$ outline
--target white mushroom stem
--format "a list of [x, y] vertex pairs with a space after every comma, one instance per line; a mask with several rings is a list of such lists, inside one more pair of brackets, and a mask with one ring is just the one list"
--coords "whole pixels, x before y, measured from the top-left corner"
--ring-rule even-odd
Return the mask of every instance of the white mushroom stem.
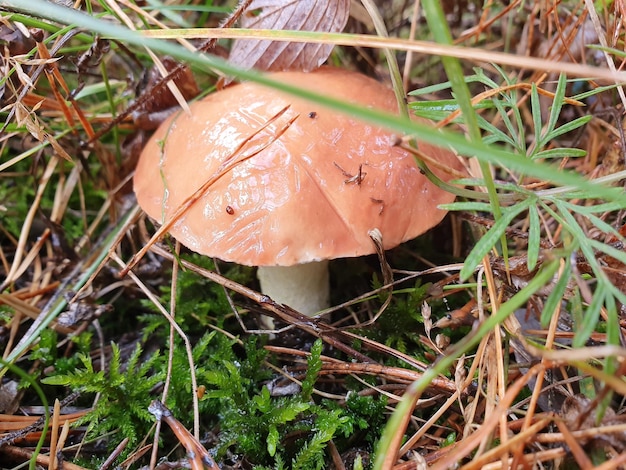
[[290, 266], [267, 266], [259, 267], [257, 275], [259, 279], [262, 292], [278, 303], [287, 305], [297, 311], [308, 316], [313, 316], [318, 312], [329, 307], [329, 281], [328, 260]]

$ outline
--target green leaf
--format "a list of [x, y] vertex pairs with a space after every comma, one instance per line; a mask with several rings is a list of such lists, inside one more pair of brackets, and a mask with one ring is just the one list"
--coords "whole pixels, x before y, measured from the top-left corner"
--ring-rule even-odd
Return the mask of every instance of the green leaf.
[[71, 382], [71, 377], [67, 375], [57, 375], [53, 376], [47, 377], [41, 379], [42, 383], [47, 385], [66, 386], [70, 384]]
[[491, 204], [482, 202], [464, 201], [460, 201], [451, 203], [447, 204], [442, 204], [438, 207], [447, 211], [468, 211], [487, 212], [491, 212]]
[[313, 344], [311, 348], [310, 355], [307, 360], [308, 366], [306, 376], [302, 383], [302, 390], [301, 395], [303, 400], [309, 400], [311, 396], [318, 375], [322, 367], [321, 354], [323, 346], [322, 340], [318, 338]]
[[626, 294], [613, 285], [600, 265], [597, 258], [597, 254], [593, 249], [606, 253], [622, 262], [626, 262], [626, 253], [609, 246], [596, 240], [589, 239], [572, 214], [568, 211], [564, 202], [556, 198], [551, 201], [558, 209], [558, 213], [554, 212], [548, 205], [543, 204], [544, 209], [560, 222], [563, 226], [575, 239], [579, 245], [581, 250], [598, 281], [598, 287], [602, 286], [606, 293], [615, 296], [622, 303], [626, 304]]
[[[410, 107], [415, 110], [436, 110], [440, 112], [448, 114], [459, 110], [459, 106], [456, 99], [443, 99], [441, 100], [419, 101], [410, 103]], [[495, 106], [490, 101], [484, 100], [474, 105], [474, 109], [491, 109]]]
[[541, 108], [536, 84], [532, 82], [531, 97], [531, 106], [536, 146], [533, 151], [534, 152], [540, 150], [544, 145], [545, 140], [542, 135], [543, 126], [542, 123]]
[[276, 453], [277, 445], [279, 441], [279, 434], [277, 429], [275, 425], [270, 425], [268, 434], [267, 439], [267, 448], [268, 454], [273, 458]]
[[[621, 85], [618, 84], [612, 84], [614, 85], [609, 85], [597, 87], [579, 94], [572, 96], [571, 98], [578, 101], [583, 101], [590, 97], [612, 90]], [[593, 47], [591, 44], [586, 47]]]
[[545, 302], [540, 316], [541, 325], [545, 328], [551, 320], [552, 316], [557, 310], [557, 306], [563, 301], [565, 290], [571, 278], [571, 263], [565, 263], [562, 274], [561, 274]]
[[544, 138], [546, 142], [553, 140], [558, 137], [581, 127], [588, 123], [594, 116], [589, 115], [587, 116], [583, 116], [573, 120], [549, 132]]
[[[542, 136], [542, 141], [547, 141], [552, 140], [550, 136], [556, 127], [564, 101], [567, 82], [565, 74], [560, 74], [554, 96], [552, 106], [550, 110], [549, 120], [548, 122], [546, 136]], [[593, 116], [589, 116], [590, 119]]]
[[528, 236], [527, 259], [528, 272], [532, 272], [535, 268], [538, 260], [541, 238], [540, 232], [541, 232], [538, 210], [535, 204], [529, 207], [529, 223]]
[[409, 104], [410, 109], [414, 111], [416, 115], [430, 120], [438, 121], [443, 119], [453, 112], [458, 110], [459, 107], [455, 100], [450, 99], [448, 100], [441, 100], [417, 102], [413, 102]]
[[605, 298], [607, 294], [604, 284], [599, 283], [592, 297], [592, 301], [582, 318], [582, 323], [575, 325], [575, 335], [572, 344], [572, 348], [579, 348], [583, 347], [594, 331], [598, 323], [600, 316], [600, 311], [605, 301]]
[[271, 423], [280, 424], [284, 424], [294, 420], [299, 414], [309, 409], [311, 405], [310, 403], [298, 402], [290, 402], [284, 406], [276, 408], [270, 412], [267, 418]]
[[[519, 144], [511, 135], [504, 132], [479, 115], [477, 117], [479, 126], [487, 132], [483, 140], [487, 144], [493, 144], [497, 142], [501, 142], [507, 144], [516, 149], [519, 150]], [[510, 125], [510, 121], [507, 119], [503, 119], [506, 126]], [[506, 116], [506, 112], [502, 113], [499, 114]]]
[[262, 413], [266, 413], [270, 411], [272, 407], [270, 392], [268, 387], [264, 386], [261, 390], [261, 394], [253, 396], [253, 401], [254, 401], [258, 410]]
[[[500, 131], [493, 135], [498, 135], [501, 141], [509, 144], [518, 152], [523, 155], [526, 153], [526, 144], [525, 139], [519, 138], [519, 133], [515, 126], [509, 117], [507, 108], [510, 108], [510, 105], [505, 107], [503, 103], [499, 101], [495, 101], [495, 105], [498, 111], [498, 113], [507, 130], [508, 134]], [[486, 131], [493, 130], [494, 126], [490, 125], [489, 127], [485, 127]], [[519, 122], [517, 122], [517, 129], [523, 129]], [[515, 114], [516, 118], [517, 114]]]
[[327, 442], [332, 439], [339, 427], [349, 419], [345, 416], [341, 416], [342, 410], [336, 409], [329, 412], [319, 413], [314, 427], [315, 433], [311, 439], [302, 449], [297, 455], [293, 462], [292, 466], [293, 470], [300, 470], [321, 469], [325, 467], [324, 451]]
[[485, 256], [498, 242], [504, 234], [512, 220], [523, 211], [528, 209], [531, 204], [531, 198], [528, 199], [502, 211], [502, 217], [494, 223], [484, 236], [480, 238], [465, 260], [464, 265], [460, 273], [460, 277], [461, 281], [466, 281]]
[[546, 159], [563, 158], [567, 157], [572, 158], [578, 158], [586, 156], [587, 152], [585, 150], [573, 148], [556, 148], [554, 149], [544, 150], [533, 154], [532, 159]]
[[[601, 213], [613, 211], [618, 211], [626, 208], [626, 205], [618, 201], [594, 204], [595, 205], [582, 205], [576, 204], [566, 201], [561, 201], [560, 204], [564, 207], [568, 207], [571, 211], [586, 215], [596, 213]], [[612, 233], [619, 236], [617, 230], [604, 222], [604, 226], [610, 227], [610, 230], [602, 230], [606, 233]], [[575, 199], [583, 198], [587, 197], [584, 194], [579, 196], [575, 196]]]

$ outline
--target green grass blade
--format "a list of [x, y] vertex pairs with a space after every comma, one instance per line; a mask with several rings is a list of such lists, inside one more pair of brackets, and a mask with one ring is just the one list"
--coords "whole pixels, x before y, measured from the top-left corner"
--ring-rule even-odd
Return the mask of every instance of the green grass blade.
[[[482, 139], [475, 111], [472, 104], [472, 98], [463, 73], [459, 59], [449, 56], [442, 56], [441, 59], [451, 84], [452, 89], [461, 109], [471, 143], [479, 143]], [[437, 0], [424, 0], [422, 4], [427, 22], [437, 42], [443, 44], [452, 45], [452, 39], [441, 3]], [[492, 205], [492, 212], [496, 221], [502, 217], [498, 196], [489, 165], [481, 159], [480, 167], [490, 201]], [[500, 239], [503, 258], [508, 259], [508, 250], [504, 233]]]

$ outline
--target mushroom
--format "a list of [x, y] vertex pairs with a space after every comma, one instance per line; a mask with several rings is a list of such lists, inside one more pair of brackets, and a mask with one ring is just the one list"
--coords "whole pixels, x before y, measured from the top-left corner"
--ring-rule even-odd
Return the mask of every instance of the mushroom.
[[[139, 204], [148, 215], [162, 223], [171, 219], [178, 208], [196, 194], [197, 198], [170, 227], [170, 233], [190, 250], [231, 262], [257, 267], [262, 291], [273, 299], [311, 316], [329, 306], [328, 260], [343, 257], [358, 257], [376, 251], [368, 232], [376, 228], [382, 233], [383, 247], [388, 249], [421, 234], [439, 223], [446, 213], [438, 205], [453, 201], [455, 196], [436, 187], [420, 172], [412, 154], [396, 146], [393, 132], [267, 87], [247, 82], [216, 92], [192, 104], [190, 114], [180, 112], [163, 123], [142, 151], [134, 178], [134, 188]], [[353, 103], [390, 112], [398, 112], [394, 94], [382, 84], [361, 74], [333, 68], [322, 68], [309, 73], [291, 71], [272, 74], [272, 78], [329, 95]], [[450, 151], [422, 143], [419, 149], [445, 167], [461, 170], [459, 159]], [[436, 169], [439, 178], [449, 180], [451, 175]]]

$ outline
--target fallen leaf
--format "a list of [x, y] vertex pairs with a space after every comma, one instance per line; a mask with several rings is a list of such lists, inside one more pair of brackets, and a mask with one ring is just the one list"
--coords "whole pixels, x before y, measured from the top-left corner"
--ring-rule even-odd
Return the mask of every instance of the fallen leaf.
[[590, 444], [601, 445], [608, 444], [614, 448], [619, 452], [623, 452], [626, 447], [626, 436], [624, 432], [612, 433], [603, 433], [602, 428], [624, 423], [624, 417], [616, 413], [612, 407], [606, 407], [600, 423], [596, 423], [597, 417], [597, 408], [598, 404], [590, 399], [580, 394], [576, 394], [566, 398], [559, 413], [560, 417], [563, 419], [569, 430], [576, 431], [597, 428], [598, 432], [592, 437], [583, 437], [579, 438], [580, 444], [584, 446]]
[[[325, 32], [341, 32], [346, 24], [349, 16], [350, 0], [253, 0], [241, 21], [241, 27], [255, 29], [291, 30]], [[333, 44], [294, 43], [265, 40], [237, 39], [233, 44], [229, 58], [230, 62], [243, 68], [255, 68], [270, 71], [296, 70], [309, 71], [321, 66], [331, 53]]]
[[18, 408], [18, 394], [19, 396], [18, 382], [11, 380], [3, 384], [0, 384], [0, 412], [9, 414], [10, 415], [14, 413]]

